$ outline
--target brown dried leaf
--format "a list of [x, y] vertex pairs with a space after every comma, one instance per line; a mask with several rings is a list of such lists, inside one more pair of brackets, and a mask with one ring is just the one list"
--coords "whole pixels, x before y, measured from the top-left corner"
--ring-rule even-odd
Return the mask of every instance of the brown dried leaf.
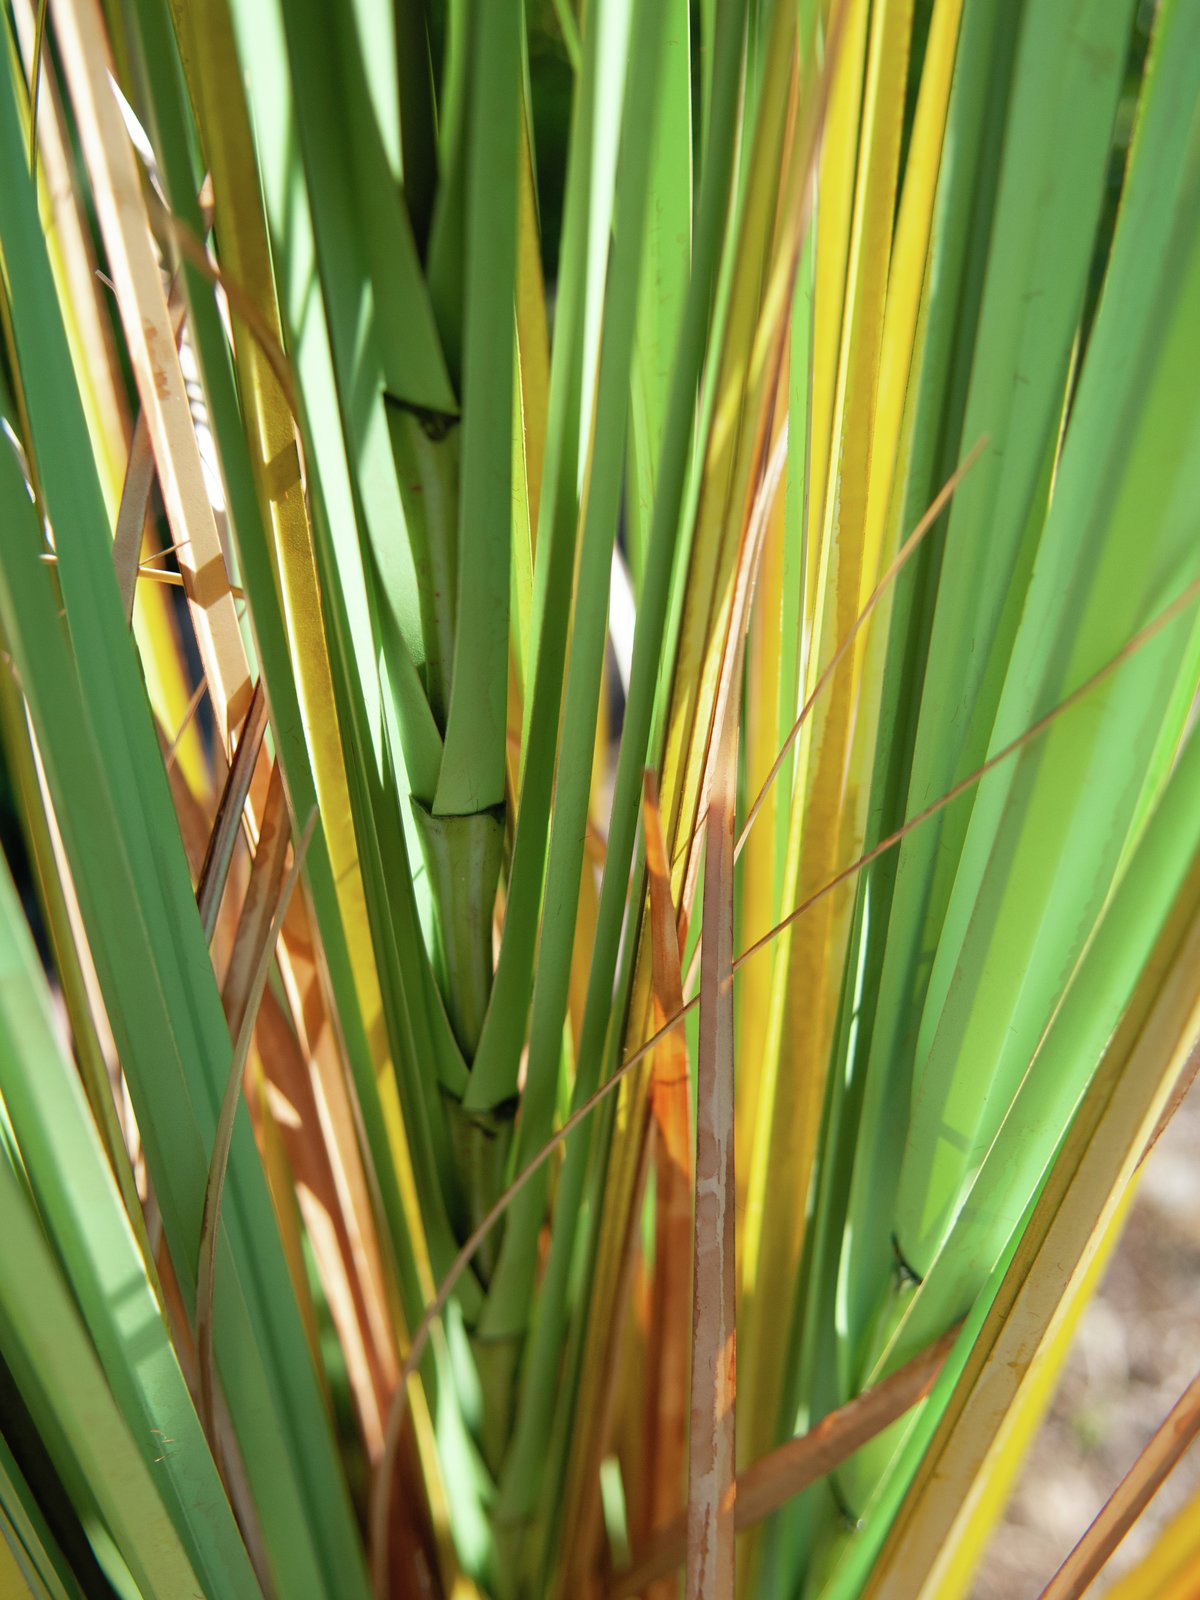
[[736, 1339], [735, 1319], [734, 1024], [732, 983], [734, 810], [737, 724], [728, 712], [720, 729], [706, 828], [698, 1068], [693, 1281], [693, 1343], [685, 1596], [690, 1600], [732, 1600], [735, 1581], [734, 1547]]

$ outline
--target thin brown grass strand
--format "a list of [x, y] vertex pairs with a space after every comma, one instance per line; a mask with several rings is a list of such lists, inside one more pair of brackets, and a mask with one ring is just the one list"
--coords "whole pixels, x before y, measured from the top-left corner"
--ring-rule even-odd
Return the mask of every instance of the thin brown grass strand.
[[803, 901], [770, 930], [741, 953], [734, 963], [734, 971], [818, 902], [859, 871], [902, 840], [913, 830], [977, 784], [998, 766], [1025, 746], [1110, 676], [1200, 596], [1200, 578], [1192, 582], [1175, 600], [1123, 646], [1120, 651], [1061, 701], [944, 794], [924, 808]]
[[190, 698], [179, 725], [164, 754], [164, 765], [169, 774], [177, 761], [181, 743], [192, 723], [208, 689], [207, 675], [202, 674], [199, 681]]
[[[942, 487], [877, 584], [846, 635], [840, 642], [803, 706], [749, 809], [735, 844], [735, 861], [739, 857], [771, 786], [778, 776], [789, 750], [811, 714], [817, 699], [830, 680], [874, 610], [933, 528], [951, 498], [986, 446], [989, 436], [983, 434]], [[702, 811], [694, 828], [677, 851], [672, 865], [683, 859], [705, 824], [705, 815]]]
[[936, 523], [955, 492], [980, 457], [987, 443], [987, 435], [982, 435], [940, 490], [873, 590], [848, 632], [840, 642], [810, 693], [747, 813], [735, 845], [735, 861], [739, 856], [767, 795], [782, 767], [787, 755], [812, 711], [815, 702], [849, 651], [877, 605], [891, 587]]
[[1103, 1570], [1108, 1561], [1200, 1432], [1200, 1375], [1196, 1375], [1040, 1596], [1040, 1600], [1080, 1600]]
[[[955, 491], [980, 456], [987, 442], [987, 435], [983, 435], [944, 485], [875, 587], [850, 629], [823, 670], [778, 753], [751, 806], [734, 844], [734, 863], [738, 860], [767, 795], [782, 766], [791, 747], [811, 713], [819, 695], [831, 679], [873, 611], [933, 527]], [[706, 824], [708, 809], [704, 806], [696, 825], [676, 855], [676, 864], [686, 855]], [[697, 943], [689, 965], [684, 986], [686, 992], [694, 990], [701, 948]], [[781, 461], [768, 490], [766, 478], [763, 487], [768, 496], [763, 511], [764, 518], [776, 491]], [[787, 428], [786, 421], [779, 440], [786, 454]], [[774, 455], [767, 468], [768, 478], [775, 466]]]

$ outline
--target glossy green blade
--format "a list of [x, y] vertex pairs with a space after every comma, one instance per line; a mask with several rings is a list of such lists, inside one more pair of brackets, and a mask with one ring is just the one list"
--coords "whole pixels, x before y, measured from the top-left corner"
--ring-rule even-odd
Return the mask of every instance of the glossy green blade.
[[889, 1365], [905, 1349], [916, 1349], [928, 1328], [954, 1319], [955, 1308], [967, 1305], [1009, 1241], [1022, 1207], [1036, 1194], [1087, 1083], [1080, 1066], [1092, 1067], [1101, 1059], [1200, 847], [1200, 740], [1189, 738], [1176, 767], [1045, 1036], [968, 1190], [955, 1221], [912, 1299], [887, 1357]]
[[160, 1497], [154, 1475], [112, 1393], [26, 1193], [8, 1163], [0, 1161], [0, 1222], [5, 1238], [5, 1272], [0, 1277], [0, 1345], [40, 1433], [83, 1521], [102, 1567], [119, 1595], [131, 1597], [197, 1592], [199, 1583], [166, 1505]]
[[[373, 470], [385, 526], [395, 533], [403, 524], [386, 420], [384, 358], [403, 360], [403, 346], [381, 338], [372, 380], [361, 373], [361, 392], [344, 411], [339, 388], [354, 352], [354, 308], [373, 304], [364, 248], [357, 244], [331, 147], [317, 143], [304, 163], [293, 139], [296, 97], [326, 63], [308, 11], [257, 4], [230, 8], [239, 52], [247, 66], [248, 100], [258, 144], [283, 319], [305, 403], [312, 511], [348, 779], [388, 1030], [434, 1270], [443, 1270], [454, 1251], [444, 1191], [455, 1188], [446, 1155], [445, 1113], [437, 1078], [459, 1095], [465, 1073], [432, 977], [413, 892], [413, 876], [401, 823], [406, 792], [433, 797], [442, 743], [407, 646], [379, 601], [372, 544], [359, 534], [371, 521], [371, 505], [363, 500], [365, 469], [357, 455], [359, 425], [367, 426], [372, 453], [378, 442], [387, 452], [386, 474]], [[424, 398], [446, 406], [445, 390], [432, 390]], [[331, 86], [321, 81], [313, 92], [328, 98]], [[375, 392], [382, 435], [375, 441]], [[402, 758], [407, 785], [396, 770]], [[287, 69], [294, 49], [294, 80]]]
[[0, 867], [0, 1090], [43, 1221], [52, 1234], [63, 1268], [123, 1416], [143, 1446], [143, 1458], [196, 1572], [210, 1592], [255, 1598], [261, 1594], [177, 1361], [165, 1323], [72, 1066], [63, 1055], [53, 1031], [44, 982], [7, 868]]
[[[1034, 760], [1020, 760], [998, 785], [984, 784], [971, 820], [931, 979], [918, 1049], [922, 1066], [909, 1141], [926, 1166], [918, 1204], [911, 1169], [901, 1184], [901, 1224], [915, 1223], [904, 1242], [920, 1271], [951, 1215], [960, 1174], [971, 1175], [1048, 1020], [1084, 936], [1104, 902], [1142, 798], [1148, 766], [1160, 737], [1176, 746], [1187, 714], [1175, 692], [1181, 671], [1195, 683], [1194, 618], [1181, 617], [1128, 663], [1099, 695], [1090, 717], [1052, 729]], [[1106, 288], [1068, 424], [1061, 461], [990, 743], [999, 748], [1112, 655], [1200, 572], [1192, 506], [1200, 489], [1200, 421], [1188, 401], [1200, 350], [1200, 116], [1181, 112], [1159, 55], [1150, 81]], [[964, 1075], [988, 1059], [994, 1102], [961, 1115]], [[1200, 35], [1183, 25], [1178, 50], [1192, 62]], [[948, 1167], [938, 1126], [960, 1146]]]
[[[306, 873], [337, 1017], [351, 1071], [386, 1226], [379, 1230], [394, 1250], [406, 1318], [418, 1315], [420, 1237], [412, 1238], [387, 1130], [364, 1009], [371, 1004], [372, 973], [354, 969], [349, 937], [359, 951], [370, 932], [350, 886], [335, 880], [333, 851], [341, 864], [354, 847], [337, 715], [324, 719], [313, 708], [334, 710], [329, 668], [330, 619], [320, 616], [313, 552], [284, 545], [299, 523], [309, 533], [308, 517], [295, 504], [300, 485], [282, 490], [272, 462], [261, 461], [255, 472], [265, 518], [237, 525], [238, 556], [271, 714], [271, 733], [295, 815], [318, 818], [306, 860]], [[231, 18], [222, 0], [174, 8], [193, 99], [202, 117], [214, 187], [214, 217], [224, 261], [245, 293], [258, 292], [277, 321], [269, 248], [247, 108], [241, 88]], [[261, 432], [254, 436], [260, 455], [269, 455], [275, 439], [286, 437], [293, 418], [274, 414], [282, 399], [277, 374], [265, 375], [266, 353], [240, 345], [235, 373], [243, 418], [258, 420]], [[292, 632], [309, 648], [307, 629], [317, 627], [323, 661], [292, 660]], [[363, 920], [354, 929], [344, 922], [345, 895]], [[253, 337], [235, 317], [235, 339], [249, 343]], [[265, 523], [275, 513], [275, 541], [269, 542]], [[219, 115], [219, 139], [211, 123]]]
[[[493, 1108], [514, 1098], [533, 988], [563, 701], [565, 669], [575, 587], [583, 485], [587, 464], [613, 211], [616, 137], [625, 67], [621, 53], [630, 21], [625, 0], [599, 11], [587, 37], [573, 104], [551, 360], [546, 439], [533, 577], [532, 692], [526, 695], [524, 772], [517, 811], [508, 903], [492, 1001], [472, 1073], [466, 1104], [475, 1109]], [[607, 596], [608, 571], [593, 563], [592, 574]], [[569, 951], [559, 951], [554, 961], [569, 961]], [[594, 697], [587, 727], [595, 728]]]
[[[961, 841], [914, 1043], [914, 1077], [893, 1102], [906, 1124], [896, 1199], [867, 1222], [851, 1216], [860, 1270], [865, 1240], [880, 1261], [892, 1254], [865, 1345], [859, 1347], [860, 1377], [893, 1360], [929, 1327], [945, 1328], [970, 1305], [1036, 1188], [1144, 962], [1176, 868], [1191, 858], [1186, 806], [1169, 808], [1153, 854], [1143, 857], [1135, 841], [1153, 807], [1147, 775], [1156, 751], [1177, 751], [1198, 675], [1195, 617], [1179, 614], [1038, 741], [980, 785]], [[1066, 426], [1049, 509], [1037, 530], [1038, 546], [1007, 661], [988, 750], [1001, 748], [1110, 659], [1196, 577], [1200, 564], [1186, 507], [1200, 490], [1195, 465], [1200, 436], [1186, 376], [1200, 356], [1200, 251], [1195, 198], [1200, 166], [1195, 50], [1159, 46], [1151, 63], [1109, 274]], [[838, 1477], [843, 1497], [861, 1507], [890, 1451], [884, 1441]], [[1163, 37], [1195, 43], [1196, 16], [1182, 6], [1162, 18]], [[893, 1158], [901, 1147], [894, 1127], [870, 1134]]]
[[[365, 85], [361, 44], [348, 16], [330, 28], [328, 13], [308, 0], [290, 0], [287, 5], [231, 6], [262, 155], [267, 207], [276, 236], [284, 318], [299, 359], [317, 470], [353, 586], [346, 595], [355, 644], [354, 667], [362, 676], [377, 758], [383, 734], [377, 654], [382, 651], [411, 790], [428, 803], [436, 790], [442, 742], [420, 676], [425, 654], [416, 572], [396, 476], [384, 397], [449, 417], [458, 411], [404, 205], [389, 174]], [[327, 369], [305, 382], [304, 365]], [[304, 104], [304, 115], [293, 119], [293, 95]], [[319, 273], [322, 294], [313, 294], [313, 269]]]
[[[10, 533], [2, 574], [0, 612], [30, 707], [106, 1003], [130, 1086], [185, 1304], [193, 1292], [202, 1198], [220, 1084], [228, 1071], [230, 1044], [149, 711], [117, 591], [107, 525], [23, 158], [21, 131], [10, 87], [0, 89], [0, 213], [19, 361], [40, 467], [52, 485], [46, 504], [58, 541], [58, 574], [70, 637], [61, 628], [52, 572], [39, 560], [39, 533], [14, 454], [4, 450], [0, 486]], [[218, 1361], [279, 1581], [295, 1567], [351, 1594], [365, 1581], [359, 1542], [248, 1122], [242, 1118], [231, 1163], [227, 1239], [219, 1281]], [[251, 1422], [265, 1405], [274, 1425]]]
[[[1010, 7], [981, 4], [967, 9], [951, 107], [931, 270], [925, 383], [930, 414], [916, 416], [917, 440], [908, 503], [919, 516], [965, 444], [987, 435], [985, 455], [952, 502], [943, 555], [933, 548], [913, 579], [917, 611], [888, 663], [896, 686], [894, 733], [898, 769], [887, 777], [896, 825], [982, 762], [1044, 519], [1048, 455], [1054, 448], [1094, 238], [1132, 7], [1107, 1], [1089, 6], [1084, 20], [1059, 3], [1031, 8], [1016, 29]], [[880, 1221], [892, 1210], [898, 1150], [894, 1116], [907, 1121], [912, 1079], [921, 1069], [913, 1030], [973, 802], [967, 797], [962, 811], [937, 817], [901, 845], [872, 924], [884, 950], [875, 989], [867, 995], [870, 1062], [863, 1138], [880, 1148], [859, 1160], [847, 1244], [855, 1262], [847, 1274], [852, 1352], [893, 1257]], [[1062, 73], [1072, 73], [1072, 96], [1062, 94]]]
[[[548, 1137], [553, 1118], [591, 783], [596, 719], [607, 625], [607, 599], [612, 546], [619, 512], [640, 247], [649, 161], [641, 131], [635, 127], [656, 80], [663, 19], [656, 14], [637, 18], [632, 77], [626, 91], [614, 228], [614, 256], [608, 279], [600, 357], [595, 423], [576, 590], [587, 602], [576, 607], [564, 695], [562, 726], [540, 937], [543, 954], [534, 982], [529, 1039], [529, 1059], [519, 1135], [519, 1160], [528, 1159]], [[529, 1247], [544, 1200], [544, 1184], [534, 1183], [513, 1209], [484, 1323], [489, 1336], [508, 1336], [526, 1324], [535, 1258]]]
[[484, 3], [476, 11], [468, 154], [463, 381], [463, 429], [456, 642], [444, 749], [433, 810], [446, 815], [466, 815], [503, 803], [505, 765], [509, 568], [512, 539], [511, 446], [515, 326], [516, 200], [521, 78], [521, 35], [519, 7]]
[[635, 590], [640, 586], [649, 537], [656, 479], [675, 351], [687, 287], [691, 253], [692, 173], [691, 58], [687, 0], [672, 0], [665, 44], [654, 139], [645, 244], [642, 255], [638, 321], [632, 375], [629, 482], [627, 488], [626, 543]]

